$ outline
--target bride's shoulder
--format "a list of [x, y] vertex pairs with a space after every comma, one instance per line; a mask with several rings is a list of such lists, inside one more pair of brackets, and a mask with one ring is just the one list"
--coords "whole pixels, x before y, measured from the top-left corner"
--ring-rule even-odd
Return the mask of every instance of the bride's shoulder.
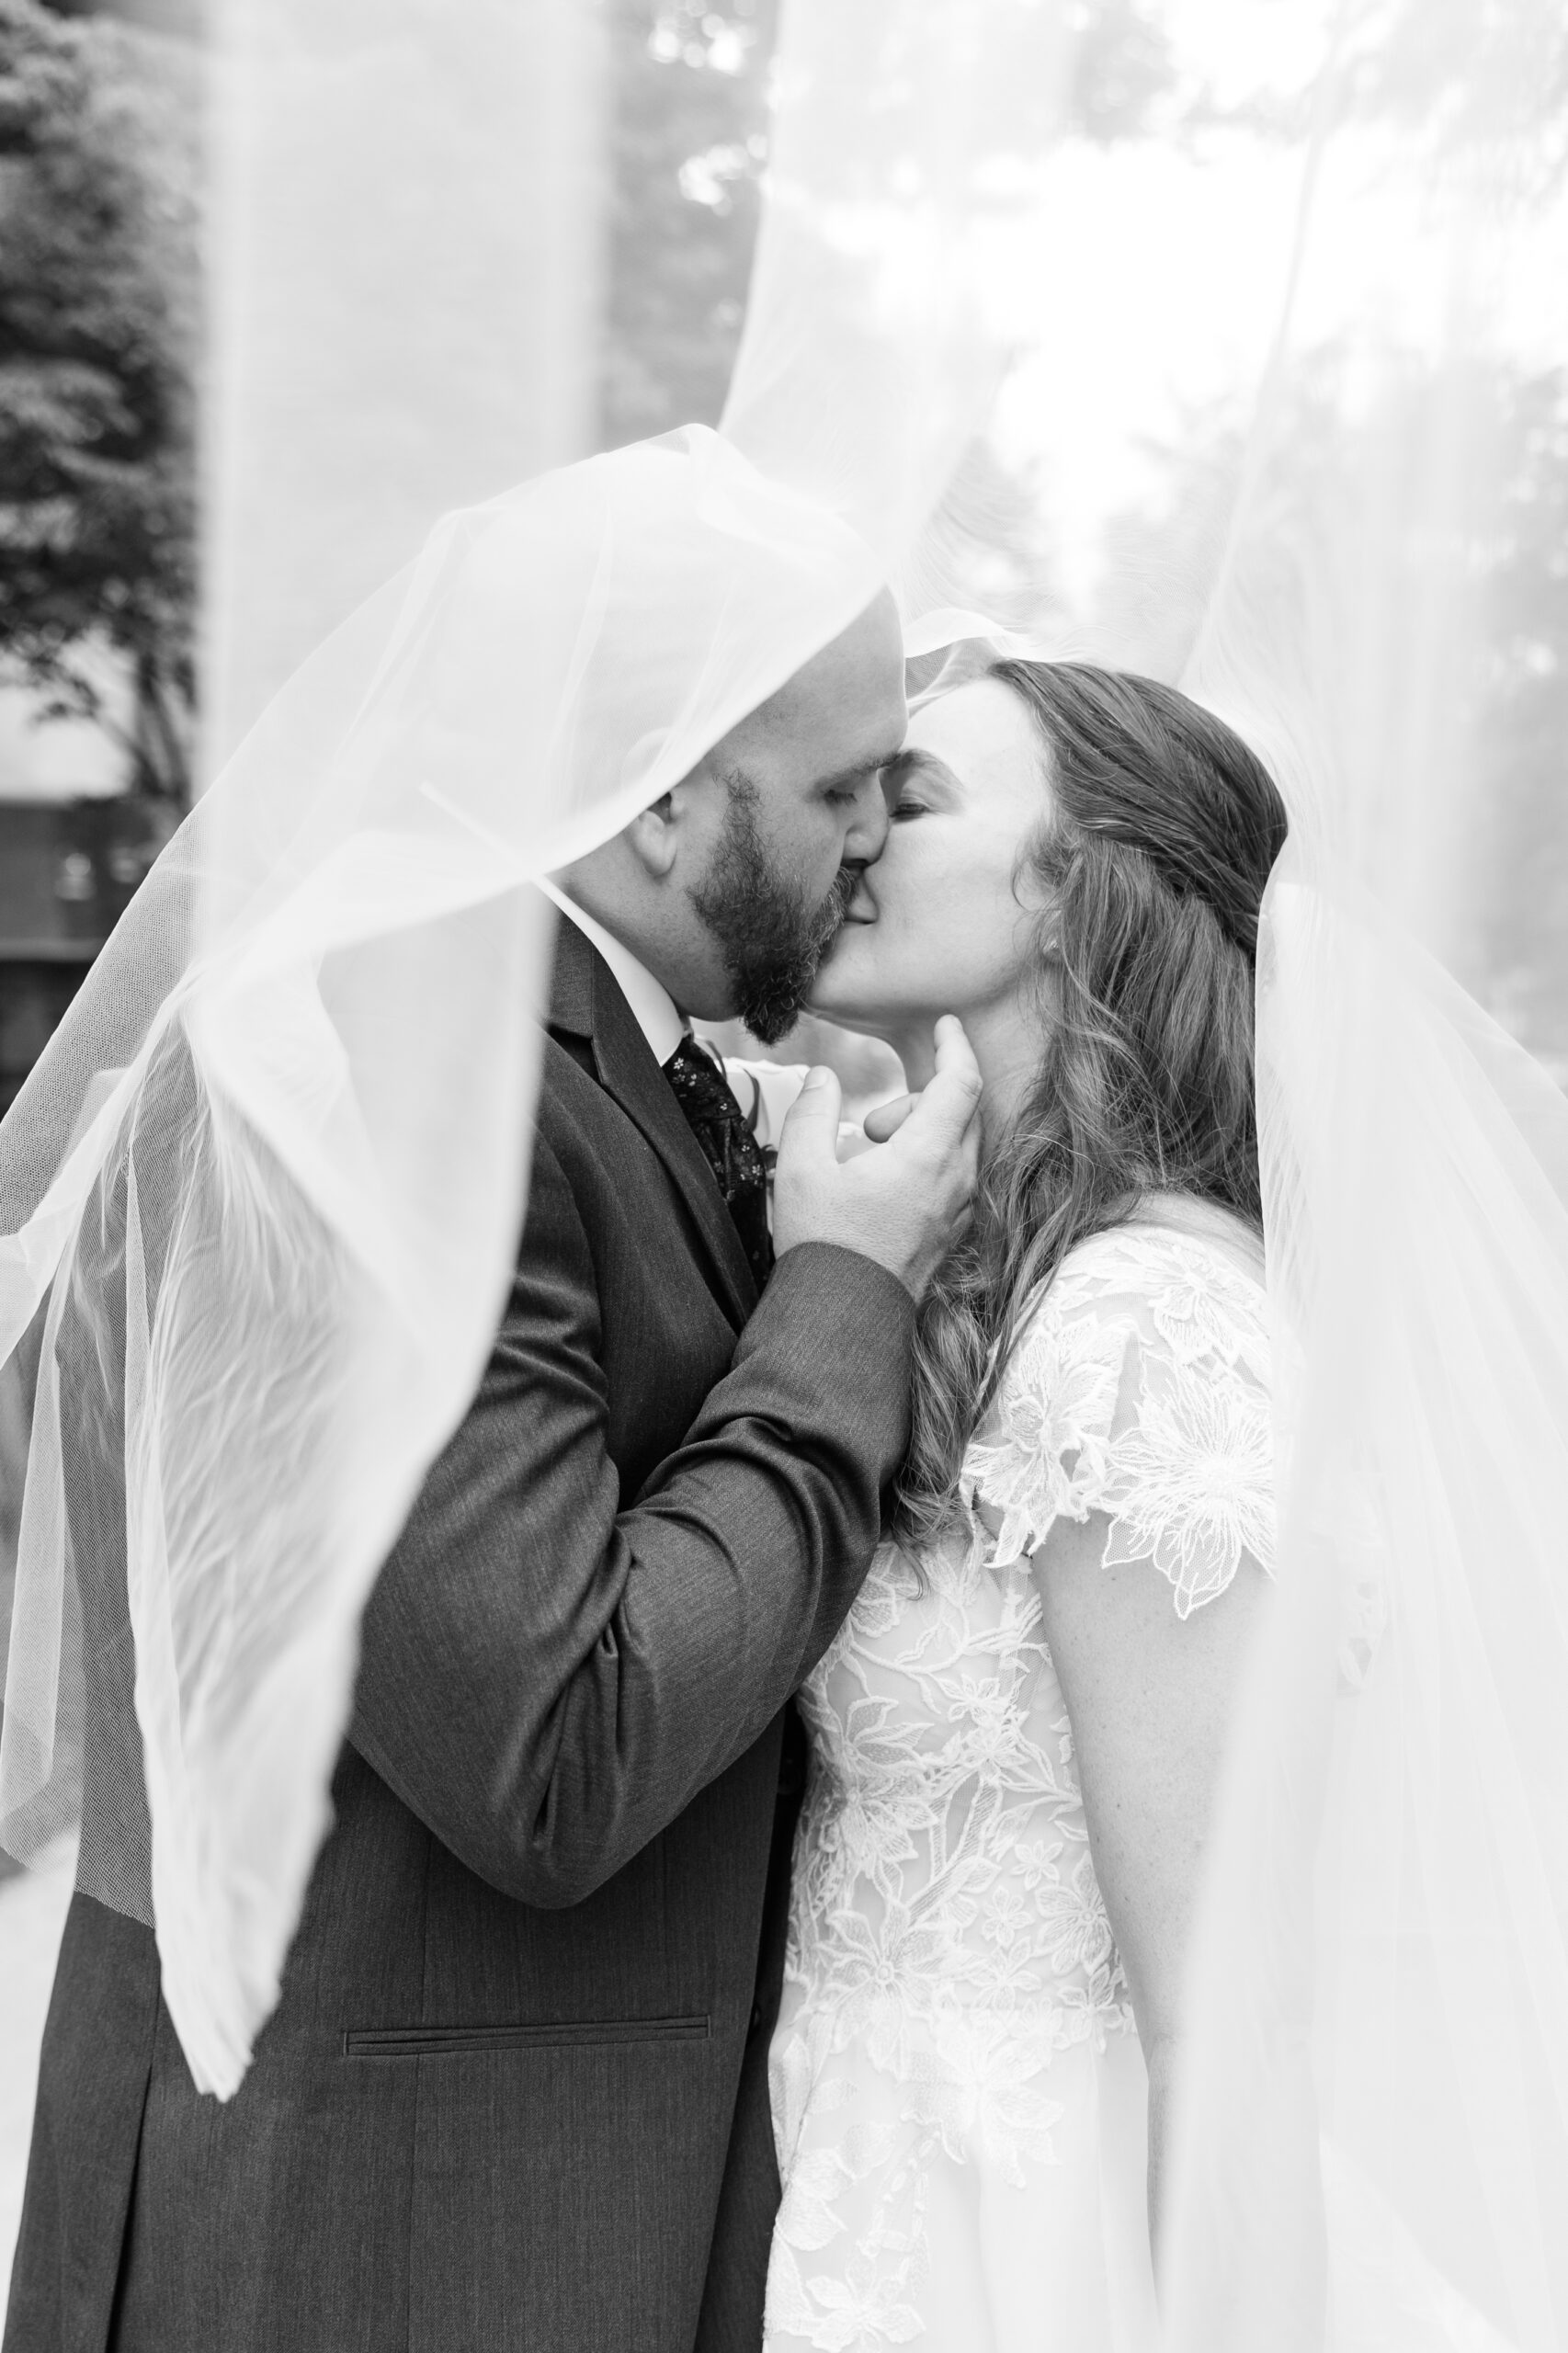
[[1111, 1523], [1107, 1559], [1151, 1558], [1172, 1583], [1180, 1617], [1226, 1588], [1244, 1551], [1268, 1569], [1273, 1553], [1270, 1367], [1261, 1250], [1243, 1222], [1199, 1204], [1157, 1202], [1120, 1225], [1084, 1238], [1067, 1253], [1022, 1320], [990, 1407], [965, 1456], [965, 1495], [995, 1529], [998, 1560], [1034, 1555], [1061, 1517], [1080, 1522], [1098, 1511]]
[[1058, 1347], [1072, 1336], [1134, 1327], [1146, 1344], [1161, 1345], [1185, 1362], [1208, 1355], [1256, 1358], [1259, 1372], [1267, 1370], [1267, 1304], [1261, 1242], [1243, 1219], [1205, 1203], [1162, 1198], [1117, 1225], [1087, 1235], [1074, 1245], [1019, 1318], [1014, 1358], [1026, 1358], [1041, 1345]]
[[1241, 1219], [1199, 1202], [1158, 1202], [1136, 1216], [1076, 1242], [1017, 1320], [1001, 1387], [1008, 1393], [1060, 1387], [1070, 1373], [1113, 1378], [1131, 1350], [1142, 1362], [1166, 1361], [1172, 1370], [1202, 1375], [1238, 1370], [1261, 1389], [1269, 1386], [1269, 1304], [1261, 1245]]

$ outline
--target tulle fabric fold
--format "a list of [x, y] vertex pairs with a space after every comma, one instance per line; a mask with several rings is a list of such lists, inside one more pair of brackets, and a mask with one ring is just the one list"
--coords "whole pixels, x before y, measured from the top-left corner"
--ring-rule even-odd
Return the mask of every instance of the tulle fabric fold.
[[[1568, 1463], [1568, 1108], [1551, 1083], [1377, 911], [1315, 888], [1289, 852], [1271, 891], [1259, 1006], [1260, 1108], [1267, 1208], [1281, 1527], [1279, 1586], [1236, 1741], [1192, 1984], [1193, 2039], [1185, 2085], [1186, 2158], [1171, 2242], [1168, 2313], [1173, 2345], [1314, 2344], [1319, 2294], [1331, 2346], [1560, 2346], [1568, 2290], [1561, 2220], [1568, 2192], [1568, 1848], [1562, 1832], [1568, 1730], [1554, 1697], [1568, 1662], [1561, 1497]], [[1322, 2132], [1324, 2206], [1310, 2193], [1309, 2159]]]
[[879, 587], [877, 559], [850, 526], [764, 478], [714, 434], [697, 429], [574, 467], [438, 526], [422, 557], [297, 673], [174, 839], [20, 1096], [0, 1135], [0, 1345], [8, 1352], [44, 1317], [18, 1552], [0, 1768], [0, 1832], [28, 1858], [84, 1810], [79, 1884], [157, 1927], [165, 1996], [199, 2086], [232, 2093], [269, 2008], [306, 1877], [329, 1818], [326, 1791], [351, 1693], [358, 1610], [429, 1461], [468, 1402], [488, 1350], [520, 1229], [553, 910], [528, 884], [615, 830], [860, 612]]

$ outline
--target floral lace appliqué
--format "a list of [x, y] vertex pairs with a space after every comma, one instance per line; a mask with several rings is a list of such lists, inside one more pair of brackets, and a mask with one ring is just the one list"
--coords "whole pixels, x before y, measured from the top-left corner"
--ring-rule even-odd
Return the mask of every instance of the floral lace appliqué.
[[1017, 1345], [987, 1426], [965, 1459], [965, 1497], [996, 1518], [995, 1558], [1038, 1551], [1059, 1517], [1082, 1522], [1097, 1510], [1109, 1519], [1106, 1563], [1149, 1561], [1170, 1583], [1180, 1617], [1226, 1590], [1246, 1553], [1272, 1574], [1276, 1544], [1266, 1293], [1216, 1245], [1164, 1229], [1132, 1227], [1093, 1237], [1069, 1256]]

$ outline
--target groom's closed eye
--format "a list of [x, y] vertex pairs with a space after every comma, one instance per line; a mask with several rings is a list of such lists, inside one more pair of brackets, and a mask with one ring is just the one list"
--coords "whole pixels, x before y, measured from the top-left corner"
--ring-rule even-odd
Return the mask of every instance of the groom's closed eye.
[[824, 798], [835, 804], [848, 804], [858, 799], [869, 779], [881, 776], [884, 780], [892, 759], [898, 757], [883, 752], [823, 780], [818, 789]]

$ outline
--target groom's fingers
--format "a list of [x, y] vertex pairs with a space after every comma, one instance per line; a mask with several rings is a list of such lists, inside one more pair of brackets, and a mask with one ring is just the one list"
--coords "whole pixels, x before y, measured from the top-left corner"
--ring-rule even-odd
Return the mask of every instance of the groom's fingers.
[[981, 1073], [962, 1026], [955, 1016], [943, 1016], [936, 1025], [936, 1071], [917, 1098], [896, 1140], [900, 1145], [923, 1146], [942, 1155], [978, 1140], [977, 1114], [982, 1092]]
[[773, 1200], [775, 1249], [781, 1259], [798, 1244], [823, 1243], [866, 1256], [892, 1274], [918, 1302], [967, 1215], [973, 1192], [977, 1155], [979, 1073], [959, 1023], [946, 1019], [938, 1030], [937, 1071], [922, 1097], [888, 1143], [839, 1162], [836, 1152], [841, 1090], [831, 1070], [813, 1069], [785, 1123], [780, 1139]]
[[779, 1137], [778, 1166], [781, 1173], [799, 1163], [812, 1160], [835, 1162], [842, 1090], [836, 1074], [825, 1065], [812, 1068], [798, 1097], [785, 1118]]
[[874, 1144], [887, 1142], [907, 1120], [917, 1099], [914, 1095], [906, 1094], [869, 1110], [862, 1123], [865, 1134]]

